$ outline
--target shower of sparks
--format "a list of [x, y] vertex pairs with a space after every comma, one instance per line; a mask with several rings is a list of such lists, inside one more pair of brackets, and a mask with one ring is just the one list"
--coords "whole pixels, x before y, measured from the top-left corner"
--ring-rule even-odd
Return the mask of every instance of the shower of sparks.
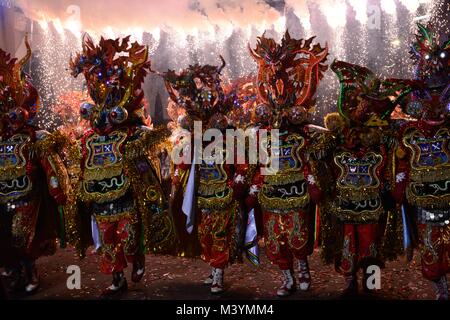
[[70, 56], [81, 48], [80, 40], [71, 33], [65, 30], [61, 31], [58, 26], [39, 23], [34, 28], [41, 26], [41, 33], [39, 39], [34, 38], [34, 56], [33, 63], [34, 71], [32, 75], [34, 81], [39, 83], [38, 88], [43, 104], [43, 107], [40, 112], [37, 119], [37, 126], [51, 130], [57, 128], [62, 124], [62, 120], [59, 114], [54, 111], [52, 107], [58, 104], [60, 97], [72, 91], [82, 91], [82, 79], [73, 79], [67, 69]]

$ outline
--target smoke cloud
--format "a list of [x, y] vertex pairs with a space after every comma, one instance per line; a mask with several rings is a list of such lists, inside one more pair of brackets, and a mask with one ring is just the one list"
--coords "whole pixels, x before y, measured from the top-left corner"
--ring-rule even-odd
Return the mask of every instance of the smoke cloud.
[[89, 30], [100, 33], [112, 26], [116, 29], [125, 31], [130, 28], [137, 28], [143, 30], [150, 31], [156, 28], [182, 30], [187, 33], [198, 31], [214, 31], [214, 27], [229, 28], [243, 28], [256, 25], [271, 25], [279, 19], [280, 13], [263, 1], [247, 0], [135, 0], [120, 1], [99, 0], [17, 0], [17, 4], [25, 13], [29, 17], [35, 20], [60, 21], [65, 28], [75, 21], [80, 23], [79, 28], [83, 30]]

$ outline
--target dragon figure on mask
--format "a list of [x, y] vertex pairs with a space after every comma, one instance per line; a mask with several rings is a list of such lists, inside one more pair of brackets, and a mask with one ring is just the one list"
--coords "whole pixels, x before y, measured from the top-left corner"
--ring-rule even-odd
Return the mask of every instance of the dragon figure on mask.
[[11, 291], [35, 292], [39, 286], [39, 278], [35, 264], [36, 259], [43, 254], [53, 254], [56, 249], [56, 238], [60, 238], [61, 246], [65, 246], [64, 221], [63, 213], [70, 191], [69, 177], [60, 157], [66, 138], [57, 132], [51, 134], [43, 130], [39, 130], [33, 123], [39, 108], [39, 98], [36, 90], [23, 69], [30, 59], [32, 52], [26, 36], [25, 41], [26, 55], [19, 61], [0, 49], [0, 211], [0, 265], [4, 266], [6, 271], [3, 275], [10, 278], [9, 286]]
[[[211, 293], [216, 294], [223, 292], [223, 277], [225, 268], [230, 264], [240, 259], [241, 246], [246, 228], [242, 214], [242, 195], [246, 188], [247, 174], [250, 170], [248, 164], [237, 164], [237, 154], [225, 148], [225, 131], [233, 127], [228, 114], [233, 109], [236, 96], [225, 90], [220, 75], [226, 63], [221, 56], [222, 63], [220, 67], [209, 65], [192, 65], [178, 72], [170, 70], [162, 74], [171, 100], [184, 112], [178, 119], [178, 128], [174, 130], [173, 138], [174, 148], [172, 159], [175, 164], [171, 201], [172, 211], [178, 226], [181, 242], [186, 244], [185, 254], [191, 256], [200, 255], [203, 260], [211, 265], [212, 271], [204, 282], [211, 287]], [[218, 144], [210, 155], [197, 159], [198, 150], [194, 147], [197, 142], [197, 147], [206, 150], [208, 143], [195, 136], [196, 127], [200, 127], [197, 132], [202, 135], [212, 128], [217, 135], [214, 140]], [[231, 156], [235, 157], [234, 161], [228, 161]]]
[[403, 205], [404, 213], [410, 224], [411, 245], [417, 244], [420, 250], [423, 277], [433, 282], [438, 299], [447, 300], [449, 296], [446, 275], [450, 270], [450, 159], [450, 80], [450, 40], [449, 35], [439, 37], [437, 31], [418, 23], [418, 32], [416, 39], [411, 48], [411, 52], [415, 65], [415, 80], [422, 82], [422, 88], [414, 91], [410, 96], [410, 102], [402, 109], [406, 114], [415, 120], [403, 123], [399, 135], [399, 146], [396, 152], [397, 162], [395, 195], [398, 202]]
[[[267, 136], [258, 136], [260, 146], [263, 146], [263, 151], [270, 160], [269, 165], [260, 165], [253, 178], [246, 202], [248, 210], [257, 216], [257, 220], [262, 221], [266, 253], [272, 263], [277, 264], [283, 275], [283, 284], [277, 291], [277, 295], [281, 297], [287, 296], [297, 289], [296, 280], [293, 274], [294, 259], [298, 261], [298, 288], [303, 291], [309, 290], [311, 279], [307, 257], [312, 254], [314, 243], [316, 204], [321, 201], [323, 194], [319, 186], [322, 178], [319, 174], [325, 162], [319, 160], [325, 158], [333, 143], [326, 129], [308, 123], [308, 114], [312, 112], [315, 104], [314, 97], [319, 83], [327, 69], [325, 62], [328, 55], [328, 48], [313, 43], [314, 37], [307, 40], [292, 38], [287, 31], [279, 44], [264, 35], [258, 38], [256, 49], [249, 48], [252, 56], [258, 64], [258, 73], [256, 81], [257, 99], [253, 117], [258, 130], [267, 130]], [[278, 134], [274, 134], [274, 130], [278, 130]]]
[[90, 129], [85, 132], [78, 143], [81, 153], [73, 163], [72, 174], [80, 177], [74, 182], [79, 208], [78, 215], [73, 215], [68, 218], [72, 223], [70, 232], [73, 243], [82, 254], [91, 240], [102, 257], [100, 268], [102, 273], [113, 275], [112, 285], [103, 292], [103, 297], [110, 298], [123, 292], [128, 288], [124, 273], [128, 261], [133, 264], [132, 281], [139, 282], [144, 274], [146, 252], [160, 253], [173, 251], [177, 242], [172, 218], [167, 212], [165, 196], [161, 186], [160, 164], [157, 152], [168, 136], [164, 129], [152, 129], [147, 126], [149, 118], [143, 104], [144, 93], [141, 87], [145, 76], [150, 70], [150, 62], [148, 58], [148, 48], [137, 43], [130, 43], [129, 37], [114, 40], [102, 38], [97, 46], [89, 36], [84, 36], [82, 50], [69, 64], [74, 78], [81, 74], [85, 77], [87, 90], [93, 104], [83, 103], [80, 109], [81, 116], [90, 122]]

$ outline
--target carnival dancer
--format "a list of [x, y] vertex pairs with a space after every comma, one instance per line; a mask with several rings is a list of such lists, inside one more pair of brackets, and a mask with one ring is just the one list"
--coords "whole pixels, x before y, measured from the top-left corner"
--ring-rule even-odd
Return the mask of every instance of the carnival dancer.
[[423, 88], [414, 92], [407, 106], [404, 110], [409, 117], [418, 121], [406, 121], [401, 130], [399, 147], [396, 153], [398, 159], [395, 194], [399, 203], [408, 204], [406, 208], [412, 226], [418, 226], [411, 235], [418, 235], [423, 277], [434, 284], [438, 300], [448, 300], [449, 295], [446, 275], [450, 270], [450, 147], [450, 109], [450, 39], [439, 38], [437, 31], [418, 23], [418, 33], [411, 51], [415, 64], [415, 79], [423, 82]]
[[[142, 279], [145, 269], [145, 252], [170, 252], [177, 243], [173, 222], [167, 211], [165, 197], [152, 160], [158, 157], [157, 149], [165, 136], [165, 130], [148, 128], [149, 118], [143, 104], [144, 93], [141, 87], [143, 80], [150, 68], [148, 57], [148, 48], [137, 43], [130, 43], [129, 37], [114, 40], [102, 38], [97, 46], [87, 34], [83, 39], [82, 51], [70, 62], [71, 73], [76, 78], [80, 73], [85, 77], [88, 93], [94, 104], [82, 103], [80, 110], [81, 116], [90, 122], [90, 129], [86, 131], [78, 143], [81, 153], [74, 162], [79, 178], [76, 183], [77, 197], [80, 207], [78, 214], [67, 215], [71, 242], [83, 254], [89, 242], [93, 241], [101, 256], [100, 269], [102, 273], [112, 275], [112, 284], [104, 290], [102, 297], [107, 298], [116, 297], [128, 289], [124, 272], [128, 262], [132, 264], [131, 280], [136, 283]], [[92, 237], [85, 237], [87, 226], [92, 226]]]
[[64, 246], [64, 236], [60, 232], [63, 221], [60, 215], [66, 202], [70, 187], [67, 172], [58, 153], [66, 140], [58, 133], [51, 134], [36, 127], [34, 121], [39, 108], [39, 97], [29, 78], [24, 72], [23, 68], [28, 63], [32, 53], [27, 38], [25, 38], [27, 54], [19, 61], [0, 49], [0, 215], [0, 265], [6, 268], [4, 274], [10, 278], [9, 289], [14, 292], [21, 291], [32, 294], [39, 289], [39, 277], [35, 261], [42, 255], [54, 254], [56, 247], [56, 239], [60, 236]]
[[[276, 294], [281, 297], [288, 296], [298, 288], [303, 291], [308, 291], [312, 282], [307, 258], [313, 251], [314, 243], [316, 203], [320, 201], [322, 196], [317, 177], [321, 165], [318, 161], [333, 144], [328, 137], [325, 129], [311, 125], [308, 121], [308, 112], [313, 110], [315, 103], [314, 97], [319, 83], [328, 67], [324, 64], [328, 54], [328, 47], [322, 48], [319, 43], [312, 45], [313, 37], [307, 40], [291, 38], [287, 30], [280, 44], [264, 36], [258, 38], [256, 49], [250, 49], [251, 55], [258, 64], [257, 89], [258, 93], [255, 111], [255, 121], [261, 130], [267, 130], [267, 136], [258, 135], [260, 149], [271, 160], [267, 165], [261, 164], [254, 175], [247, 200], [247, 208], [261, 208], [263, 223], [265, 248], [266, 254], [270, 261], [279, 267], [283, 276], [283, 282]], [[296, 260], [298, 275], [298, 285], [294, 273], [294, 264]]]
[[[242, 200], [247, 178], [248, 166], [242, 161], [239, 165], [236, 160], [239, 156], [234, 148], [234, 140], [231, 147], [226, 138], [226, 130], [234, 128], [227, 115], [233, 105], [233, 99], [225, 92], [221, 82], [221, 71], [225, 66], [225, 62], [221, 56], [222, 66], [218, 67], [210, 65], [192, 65], [178, 73], [171, 70], [162, 74], [170, 97], [177, 107], [183, 110], [183, 115], [178, 119], [179, 127], [173, 132], [174, 151], [172, 159], [175, 164], [171, 202], [173, 214], [179, 226], [180, 241], [185, 244], [185, 256], [199, 256], [212, 267], [212, 271], [203, 283], [210, 286], [211, 293], [218, 294], [224, 292], [224, 271], [228, 265], [240, 259], [242, 236], [246, 227], [242, 222]], [[206, 148], [212, 144], [202, 137], [209, 132], [215, 134], [214, 139], [215, 146], [213, 152], [206, 152]], [[200, 137], [194, 136], [195, 131]]]
[[368, 286], [369, 266], [383, 267], [385, 259], [392, 258], [400, 250], [398, 244], [401, 240], [397, 231], [401, 229], [401, 216], [392, 201], [390, 191], [393, 184], [392, 160], [394, 135], [390, 132], [390, 115], [394, 109], [411, 90], [411, 81], [398, 79], [378, 79], [368, 68], [340, 61], [334, 61], [330, 68], [338, 75], [341, 88], [338, 103], [338, 112], [328, 114], [325, 118], [325, 125], [336, 136], [336, 147], [333, 154], [334, 190], [329, 208], [338, 221], [335, 229], [337, 242], [335, 268], [345, 277], [346, 285], [343, 295], [352, 295], [358, 292], [357, 272], [361, 267], [363, 274], [362, 286], [365, 292], [377, 288]]

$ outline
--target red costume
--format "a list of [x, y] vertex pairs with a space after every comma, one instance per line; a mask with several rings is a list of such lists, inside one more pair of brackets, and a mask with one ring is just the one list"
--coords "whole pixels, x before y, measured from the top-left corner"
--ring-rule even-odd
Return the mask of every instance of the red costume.
[[346, 279], [346, 288], [343, 294], [354, 294], [358, 290], [357, 273], [360, 267], [363, 271], [363, 288], [368, 292], [367, 281], [368, 276], [367, 269], [370, 265], [383, 266], [383, 260], [394, 257], [399, 248], [398, 228], [401, 224], [401, 216], [389, 197], [393, 179], [392, 164], [393, 152], [392, 143], [393, 139], [389, 129], [389, 117], [394, 108], [411, 89], [412, 82], [406, 80], [394, 79], [379, 80], [369, 69], [340, 61], [334, 61], [331, 68], [338, 75], [341, 85], [341, 92], [338, 105], [338, 113], [329, 114], [325, 118], [326, 127], [336, 135], [336, 147], [334, 151], [332, 168], [335, 184], [328, 210], [334, 215], [337, 221], [336, 231], [338, 247], [334, 246], [330, 248], [335, 250], [337, 271], [343, 274]]
[[[267, 137], [259, 137], [260, 150], [271, 158], [271, 164], [276, 163], [280, 166], [273, 170], [268, 166], [261, 165], [253, 178], [247, 201], [248, 208], [255, 208], [262, 212], [264, 235], [266, 254], [272, 263], [277, 264], [284, 276], [283, 284], [277, 291], [277, 296], [287, 296], [296, 289], [295, 280], [293, 276], [294, 260], [298, 260], [299, 274], [299, 289], [308, 290], [311, 282], [307, 257], [312, 253], [314, 244], [315, 206], [321, 199], [321, 193], [317, 179], [320, 165], [318, 160], [330, 146], [325, 135], [325, 129], [307, 125], [307, 111], [315, 106], [314, 96], [319, 82], [327, 66], [323, 64], [328, 54], [327, 48], [322, 48], [319, 44], [311, 45], [313, 38], [305, 41], [294, 39], [286, 32], [280, 44], [269, 38], [260, 37], [256, 49], [250, 49], [251, 54], [258, 63], [257, 89], [258, 93], [255, 115], [259, 131], [263, 129], [268, 131]], [[279, 139], [271, 130], [279, 130]]]
[[58, 211], [58, 206], [66, 203], [69, 186], [67, 172], [58, 154], [64, 138], [57, 133], [53, 134], [37, 129], [32, 123], [39, 107], [39, 100], [37, 92], [22, 69], [31, 57], [31, 50], [26, 39], [27, 54], [22, 60], [17, 61], [4, 52], [0, 50], [0, 184], [0, 265], [6, 267], [6, 274], [12, 276], [10, 287], [14, 290], [24, 289], [30, 293], [36, 291], [39, 285], [35, 260], [43, 254], [52, 254], [56, 249], [56, 237], [61, 236], [64, 245], [64, 237], [60, 227], [64, 222]]
[[410, 102], [405, 110], [408, 115], [419, 120], [406, 122], [402, 127], [399, 136], [399, 147], [396, 154], [398, 160], [396, 176], [396, 184], [395, 195], [399, 203], [407, 203], [409, 220], [416, 222], [418, 238], [422, 265], [422, 273], [425, 278], [434, 282], [438, 299], [449, 299], [446, 275], [450, 270], [450, 143], [450, 109], [450, 41], [444, 42], [439, 42], [438, 36], [430, 29], [419, 24], [419, 32], [416, 43], [412, 46], [413, 57], [416, 61], [416, 70], [417, 80], [423, 81], [423, 88], [412, 95]]
[[[222, 58], [223, 63], [222, 67], [206, 65], [201, 66], [195, 65], [176, 73], [170, 70], [163, 75], [170, 98], [187, 114], [179, 122], [180, 127], [174, 131], [174, 151], [177, 155], [173, 159], [182, 154], [187, 157], [175, 162], [175, 169], [173, 181], [172, 206], [173, 214], [180, 226], [181, 241], [185, 244], [187, 255], [197, 255], [196, 247], [201, 247], [200, 254], [202, 259], [212, 267], [212, 274], [205, 280], [205, 284], [211, 285], [211, 293], [221, 293], [223, 289], [223, 279], [224, 269], [231, 263], [237, 259], [241, 248], [241, 238], [242, 232], [246, 227], [242, 225], [241, 200], [246, 178], [247, 165], [236, 165], [236, 159], [229, 159], [230, 153], [224, 147], [226, 142], [225, 135], [225, 130], [231, 127], [226, 114], [233, 107], [233, 103], [222, 87], [220, 77], [220, 73], [225, 64]], [[207, 129], [214, 129], [221, 135], [217, 138], [224, 143], [215, 149], [214, 155], [223, 154], [222, 159], [204, 158], [196, 160], [193, 135], [194, 121], [203, 126], [203, 130], [198, 133], [203, 135]], [[207, 147], [207, 143], [199, 141], [199, 148]], [[193, 164], [185, 159], [193, 160]]]
[[161, 130], [153, 130], [145, 125], [149, 122], [142, 102], [144, 96], [141, 85], [150, 67], [147, 48], [136, 43], [129, 44], [129, 38], [110, 40], [101, 39], [97, 47], [88, 36], [83, 42], [83, 50], [71, 63], [72, 74], [76, 76], [82, 73], [86, 79], [89, 95], [96, 105], [84, 103], [80, 110], [82, 117], [90, 122], [91, 129], [84, 133], [79, 143], [81, 153], [76, 162], [78, 166], [77, 196], [81, 209], [78, 216], [69, 216], [72, 223], [70, 231], [72, 241], [82, 254], [91, 237], [83, 238], [86, 227], [92, 224], [92, 236], [96, 248], [101, 255], [101, 272], [113, 275], [113, 284], [104, 291], [104, 297], [113, 296], [126, 290], [127, 286], [124, 270], [129, 262], [133, 265], [132, 278], [133, 282], [139, 282], [145, 272], [145, 252], [161, 252], [169, 250], [177, 243], [172, 220], [165, 209], [164, 194], [160, 184], [158, 169], [160, 164], [150, 149], [154, 150], [165, 133]]

